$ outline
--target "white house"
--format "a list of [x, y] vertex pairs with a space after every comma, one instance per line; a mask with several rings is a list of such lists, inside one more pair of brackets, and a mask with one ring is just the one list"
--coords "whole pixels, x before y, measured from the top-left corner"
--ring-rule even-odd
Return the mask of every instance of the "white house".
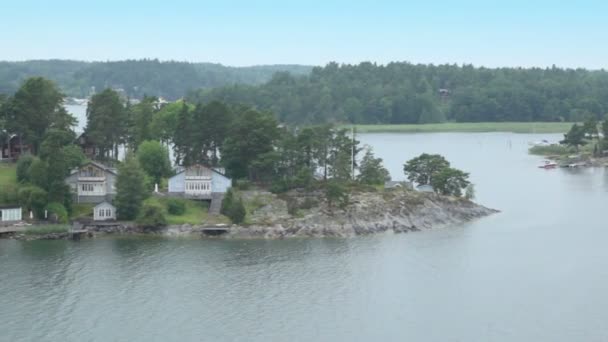
[[97, 221], [115, 220], [116, 218], [116, 209], [113, 205], [109, 203], [104, 201], [94, 207], [94, 220]]
[[66, 178], [66, 182], [70, 187], [75, 197], [75, 202], [80, 203], [101, 203], [105, 201], [111, 201], [116, 194], [115, 183], [117, 175], [117, 170], [95, 162], [90, 162], [77, 169], [73, 170], [70, 175]]
[[231, 179], [227, 177], [219, 170], [200, 165], [194, 165], [180, 171], [174, 176], [169, 179], [168, 190], [169, 194], [182, 196], [187, 198], [202, 199], [211, 199], [213, 194], [221, 194], [226, 193], [231, 186]]
[[416, 187], [416, 191], [417, 190], [420, 192], [425, 192], [430, 193], [434, 192], [434, 190], [432, 186], [427, 184], [425, 185], [420, 185]]
[[22, 208], [20, 207], [10, 206], [6, 206], [4, 207], [0, 207], [0, 222], [4, 222], [21, 221], [22, 219]]

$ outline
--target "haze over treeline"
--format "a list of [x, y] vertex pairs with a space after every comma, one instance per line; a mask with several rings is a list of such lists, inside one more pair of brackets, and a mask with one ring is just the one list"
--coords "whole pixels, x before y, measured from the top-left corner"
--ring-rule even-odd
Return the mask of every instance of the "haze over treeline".
[[29, 77], [40, 76], [55, 81], [66, 95], [79, 98], [89, 96], [93, 86], [96, 92], [100, 92], [106, 88], [123, 89], [126, 96], [133, 98], [141, 98], [145, 95], [160, 96], [173, 100], [183, 97], [186, 93], [195, 89], [217, 87], [238, 83], [243, 84], [258, 84], [268, 81], [276, 71], [288, 71], [295, 75], [305, 74], [311, 71], [312, 66], [288, 65], [269, 65], [245, 67], [232, 67], [209, 63], [196, 63], [169, 61], [161, 61], [154, 59], [138, 60], [113, 61], [107, 62], [90, 62], [66, 60], [37, 60], [18, 62], [0, 62], [0, 94], [10, 94], [16, 91], [24, 80]]
[[0, 93], [11, 94], [28, 76], [41, 76], [54, 80], [68, 96], [80, 97], [88, 95], [93, 87], [98, 92], [107, 87], [123, 89], [127, 97], [140, 98], [144, 95], [165, 97], [172, 100], [186, 96], [190, 102], [208, 102], [216, 99], [231, 104], [244, 104], [273, 112], [281, 122], [304, 124], [332, 122], [368, 124], [502, 121], [580, 121], [591, 116], [601, 119], [608, 111], [608, 72], [581, 69], [545, 68], [489, 68], [466, 65], [432, 65], [398, 62], [382, 65], [366, 62], [354, 65], [331, 63], [322, 67], [286, 65], [231, 67], [208, 63], [162, 62], [155, 60], [133, 60], [113, 62], [48, 61], [0, 62]]

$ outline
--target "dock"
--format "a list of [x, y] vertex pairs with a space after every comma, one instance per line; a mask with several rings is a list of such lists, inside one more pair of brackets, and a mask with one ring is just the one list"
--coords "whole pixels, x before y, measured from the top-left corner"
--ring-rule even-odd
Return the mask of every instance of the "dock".
[[22, 226], [10, 226], [6, 227], [0, 227], [0, 234], [11, 234], [23, 232], [26, 230], [26, 227]]

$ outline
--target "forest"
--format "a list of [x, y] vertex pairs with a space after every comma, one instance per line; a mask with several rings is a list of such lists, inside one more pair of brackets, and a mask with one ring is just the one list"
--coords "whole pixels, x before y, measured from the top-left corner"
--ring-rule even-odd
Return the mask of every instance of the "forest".
[[588, 117], [602, 118], [608, 111], [608, 74], [605, 70], [593, 71], [583, 69], [541, 68], [487, 68], [468, 65], [431, 65], [404, 63], [392, 63], [381, 65], [366, 62], [354, 65], [331, 63], [323, 67], [314, 67], [309, 75], [294, 75], [287, 72], [278, 72], [266, 83], [259, 85], [245, 85], [241, 84], [211, 89], [201, 89], [188, 96], [193, 102], [219, 100], [229, 103], [240, 103], [275, 112], [281, 122], [301, 124], [337, 123], [374, 124], [416, 124], [446, 122], [481, 122], [582, 121]]
[[172, 100], [181, 99], [188, 91], [238, 84], [260, 84], [269, 80], [276, 71], [287, 71], [295, 75], [308, 73], [312, 67], [295, 65], [276, 65], [241, 67], [231, 67], [210, 63], [193, 63], [145, 59], [107, 62], [88, 62], [64, 60], [40, 60], [20, 62], [0, 62], [0, 94], [13, 94], [26, 78], [39, 76], [54, 81], [63, 93], [69, 97], [83, 98], [107, 88], [123, 89], [126, 97], [141, 99], [146, 95], [160, 96]]

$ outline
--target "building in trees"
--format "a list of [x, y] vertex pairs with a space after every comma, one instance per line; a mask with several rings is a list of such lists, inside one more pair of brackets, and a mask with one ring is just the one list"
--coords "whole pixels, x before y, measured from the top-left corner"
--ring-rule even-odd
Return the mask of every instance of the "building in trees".
[[1, 149], [0, 154], [0, 161], [5, 159], [10, 160], [18, 160], [19, 156], [24, 154], [31, 153], [32, 149], [32, 145], [27, 143], [26, 141], [16, 134], [12, 134], [0, 145]]
[[202, 165], [193, 165], [180, 171], [174, 176], [170, 178], [168, 186], [169, 190], [169, 194], [186, 198], [201, 199], [212, 199], [213, 194], [225, 194], [231, 186], [231, 179], [224, 175], [221, 169], [210, 168]]
[[99, 154], [99, 150], [97, 146], [93, 141], [87, 134], [88, 133], [83, 133], [78, 136], [76, 140], [76, 144], [82, 149], [82, 151], [87, 158], [91, 159], [95, 159], [97, 158]]
[[90, 162], [77, 169], [72, 170], [70, 175], [66, 179], [66, 183], [70, 186], [76, 203], [101, 203], [105, 201], [111, 202], [116, 194], [115, 184], [117, 175], [117, 170], [96, 162]]

